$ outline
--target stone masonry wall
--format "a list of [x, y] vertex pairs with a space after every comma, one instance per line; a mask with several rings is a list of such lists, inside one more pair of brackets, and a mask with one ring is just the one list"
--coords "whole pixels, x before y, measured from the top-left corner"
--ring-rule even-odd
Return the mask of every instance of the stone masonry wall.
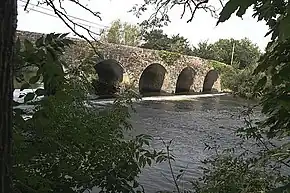
[[[191, 89], [197, 92], [201, 91], [203, 86], [204, 79], [208, 71], [212, 69], [207, 60], [202, 59], [197, 57], [189, 56], [182, 55], [170, 64], [167, 64], [160, 56], [160, 51], [156, 50], [151, 50], [128, 46], [112, 44], [102, 44], [97, 46], [99, 52], [103, 55], [105, 59], [114, 59], [119, 62], [120, 62], [125, 72], [125, 79], [130, 82], [135, 82], [136, 88], [142, 73], [146, 67], [153, 63], [158, 63], [165, 67], [167, 72], [165, 78], [162, 88], [162, 90], [170, 93], [175, 91], [176, 84], [180, 73], [184, 68], [188, 66], [194, 69], [196, 73], [193, 84], [191, 87]], [[68, 63], [72, 65], [78, 64], [81, 60], [90, 55], [94, 54], [93, 50], [90, 45], [86, 42], [78, 39], [74, 39], [76, 44], [67, 50], [65, 54], [65, 58]], [[18, 37], [33, 40], [40, 36], [42, 34], [31, 32], [17, 31]], [[220, 78], [214, 84], [213, 88], [219, 91], [221, 90], [220, 83]]]

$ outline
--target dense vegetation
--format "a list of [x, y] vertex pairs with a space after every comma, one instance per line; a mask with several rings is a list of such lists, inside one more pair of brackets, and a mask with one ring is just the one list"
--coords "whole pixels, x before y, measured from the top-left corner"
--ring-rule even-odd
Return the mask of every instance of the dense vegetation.
[[[34, 42], [17, 40], [15, 57], [18, 66], [16, 79], [22, 82], [21, 90], [26, 89], [37, 82], [44, 82], [44, 87], [20, 96], [24, 101], [15, 103], [16, 107], [22, 104], [34, 104], [34, 109], [28, 112], [19, 108], [15, 108], [14, 143], [15, 161], [12, 172], [15, 191], [26, 192], [81, 192], [97, 187], [104, 192], [130, 192], [143, 189], [136, 180], [136, 178], [144, 166], [153, 162], [160, 162], [166, 158], [166, 153], [146, 150], [143, 145], [149, 145], [150, 136], [142, 135], [129, 139], [124, 139], [124, 132], [133, 129], [128, 121], [130, 117], [129, 110], [131, 103], [130, 99], [135, 95], [119, 97], [113, 106], [105, 109], [99, 109], [88, 101], [86, 95], [91, 92], [90, 85], [77, 73], [70, 73], [69, 68], [61, 58], [66, 47], [74, 43], [66, 38], [66, 34], [49, 34], [39, 38]], [[37, 67], [37, 74], [31, 77], [27, 83], [24, 79], [21, 66], [26, 67]], [[67, 66], [69, 73], [65, 73], [61, 65]], [[35, 99], [45, 96], [39, 102]], [[24, 119], [23, 115], [32, 117]]]
[[231, 38], [232, 39], [219, 39], [218, 41], [211, 44], [205, 41], [206, 42], [200, 42], [197, 47], [193, 47], [193, 55], [203, 58], [208, 59], [219, 61], [232, 66], [239, 69], [243, 69], [252, 65], [256, 64], [261, 54], [259, 48], [248, 39], [246, 38], [240, 40], [236, 40]]

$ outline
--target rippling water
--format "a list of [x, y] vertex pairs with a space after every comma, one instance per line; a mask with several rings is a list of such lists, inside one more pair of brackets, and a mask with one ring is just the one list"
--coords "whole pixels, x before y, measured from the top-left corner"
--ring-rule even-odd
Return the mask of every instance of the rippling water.
[[[238, 117], [248, 104], [244, 101], [230, 96], [217, 96], [219, 97], [200, 98], [183, 101], [143, 101], [135, 105], [137, 113], [132, 114], [132, 123], [135, 129], [134, 134], [144, 133], [149, 134], [154, 137], [153, 147], [157, 149], [165, 148], [160, 138], [166, 141], [173, 140], [171, 147], [176, 158], [176, 160], [173, 164], [175, 171], [182, 169], [187, 169], [181, 185], [188, 186], [188, 181], [200, 176], [201, 172], [199, 168], [201, 161], [212, 153], [205, 150], [205, 143], [213, 145], [215, 140], [222, 148], [232, 147], [239, 139], [234, 134], [237, 128], [244, 125], [243, 119]], [[145, 188], [146, 192], [151, 193], [162, 190], [173, 190], [173, 185], [170, 171], [167, 163], [163, 163], [151, 167], [145, 168], [140, 179]], [[258, 113], [256, 113], [256, 119], [259, 119]]]
[[[131, 134], [135, 135], [143, 133], [148, 134], [154, 137], [152, 147], [158, 150], [165, 148], [160, 138], [166, 141], [173, 140], [171, 147], [176, 158], [175, 162], [173, 162], [173, 167], [176, 172], [183, 168], [187, 171], [181, 181], [181, 186], [189, 187], [189, 181], [193, 179], [201, 176], [201, 171], [198, 167], [202, 165], [200, 161], [211, 155], [210, 151], [204, 150], [206, 143], [212, 145], [216, 142], [223, 148], [228, 148], [233, 146], [240, 140], [235, 134], [236, 129], [244, 125], [243, 119], [238, 117], [242, 111], [246, 109], [246, 106], [251, 105], [243, 100], [229, 96], [205, 95], [206, 99], [201, 96], [190, 98], [186, 97], [154, 97], [148, 97], [143, 101], [135, 103], [136, 113], [132, 113], [132, 122], [134, 129]], [[154, 193], [161, 190], [173, 190], [174, 188], [168, 163], [162, 163], [145, 168], [140, 177], [140, 181], [144, 187], [147, 193]], [[261, 118], [257, 110], [252, 118], [257, 119]], [[13, 97], [17, 98], [20, 92], [15, 92]], [[108, 100], [101, 103], [111, 103], [112, 101]]]

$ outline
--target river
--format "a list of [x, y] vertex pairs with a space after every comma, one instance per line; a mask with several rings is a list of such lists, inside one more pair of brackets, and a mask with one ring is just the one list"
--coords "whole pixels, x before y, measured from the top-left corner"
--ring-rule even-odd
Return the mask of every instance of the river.
[[[165, 100], [167, 101], [156, 100], [144, 101], [134, 104], [137, 112], [132, 114], [132, 123], [135, 129], [134, 134], [145, 133], [155, 137], [152, 144], [155, 149], [160, 149], [165, 147], [160, 138], [166, 141], [173, 140], [171, 147], [176, 158], [173, 164], [174, 169], [177, 173], [181, 169], [185, 169], [186, 172], [181, 180], [181, 186], [189, 187], [188, 182], [195, 178], [200, 177], [201, 173], [200, 166], [200, 161], [209, 156], [212, 152], [205, 150], [205, 143], [212, 145], [216, 143], [223, 148], [233, 147], [240, 139], [234, 134], [237, 129], [245, 124], [243, 118], [238, 118], [242, 111], [246, 109], [246, 106], [251, 104], [241, 99], [235, 98], [231, 96], [214, 96], [216, 97], [197, 98], [185, 100]], [[174, 188], [168, 162], [145, 168], [140, 178], [141, 182], [148, 193], [154, 193], [161, 190], [171, 190]], [[259, 113], [255, 112], [253, 119], [260, 119]]]
[[[134, 135], [143, 133], [148, 134], [154, 137], [152, 147], [158, 150], [164, 148], [161, 138], [165, 141], [173, 140], [171, 147], [176, 158], [173, 164], [174, 171], [176, 172], [182, 169], [186, 170], [180, 185], [186, 187], [190, 187], [188, 182], [201, 176], [200, 161], [211, 155], [211, 151], [205, 150], [205, 143], [211, 145], [218, 144], [222, 149], [232, 147], [240, 140], [235, 134], [236, 129], [245, 125], [243, 118], [239, 117], [242, 111], [246, 109], [246, 106], [254, 104], [245, 101], [241, 99], [226, 95], [222, 96], [216, 95], [201, 95], [194, 97], [195, 96], [185, 97], [180, 96], [176, 97], [146, 97], [143, 101], [134, 103], [135, 113], [132, 112], [131, 123], [135, 129], [129, 134]], [[144, 187], [147, 193], [154, 193], [157, 191], [173, 190], [174, 187], [168, 163], [155, 164], [151, 167], [144, 168], [139, 180]], [[252, 118], [257, 120], [261, 118], [257, 109]], [[111, 102], [110, 100], [103, 103]]]

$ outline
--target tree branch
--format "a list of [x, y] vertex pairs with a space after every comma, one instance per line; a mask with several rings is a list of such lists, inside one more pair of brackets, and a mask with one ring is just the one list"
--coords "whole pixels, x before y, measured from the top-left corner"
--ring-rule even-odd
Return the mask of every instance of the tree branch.
[[84, 4], [79, 3], [79, 0], [68, 0], [76, 4], [81, 7], [87, 11], [88, 11], [92, 14], [97, 17], [101, 20], [102, 20], [100, 16], [100, 12], [94, 12], [90, 9], [83, 5]]
[[[193, 20], [195, 13], [196, 15], [197, 10], [201, 9], [207, 12], [210, 12], [213, 17], [217, 16], [217, 11], [214, 6], [210, 5], [209, 4], [209, 0], [155, 0], [144, 0], [144, 3], [140, 5], [135, 6], [132, 10], [137, 17], [141, 16], [141, 12], [145, 12], [146, 11], [148, 6], [153, 6], [155, 10], [149, 17], [150, 18], [146, 20], [142, 23], [148, 25], [150, 25], [160, 27], [164, 25], [168, 22], [170, 22], [169, 15], [168, 17], [168, 12], [177, 5], [182, 6], [181, 19], [183, 18], [186, 12], [186, 8], [190, 10], [190, 18], [188, 18], [187, 23], [191, 22]], [[219, 0], [222, 6], [222, 0]], [[163, 9], [163, 11], [160, 10]]]
[[46, 4], [52, 8], [54, 12], [64, 23], [71, 31], [79, 37], [85, 40], [91, 46], [97, 56], [102, 57], [100, 53], [98, 53], [95, 47], [90, 40], [83, 35], [77, 32], [75, 28], [77, 26], [87, 31], [87, 32], [92, 39], [96, 42], [98, 42], [92, 35], [92, 34], [101, 35], [94, 32], [93, 32], [87, 28], [82, 25], [75, 22], [71, 19], [70, 19], [66, 13], [64, 13], [56, 8], [53, 2], [53, 0], [45, 0]]
[[30, 2], [30, 0], [27, 0], [26, 5], [25, 3], [24, 11], [26, 11]]

